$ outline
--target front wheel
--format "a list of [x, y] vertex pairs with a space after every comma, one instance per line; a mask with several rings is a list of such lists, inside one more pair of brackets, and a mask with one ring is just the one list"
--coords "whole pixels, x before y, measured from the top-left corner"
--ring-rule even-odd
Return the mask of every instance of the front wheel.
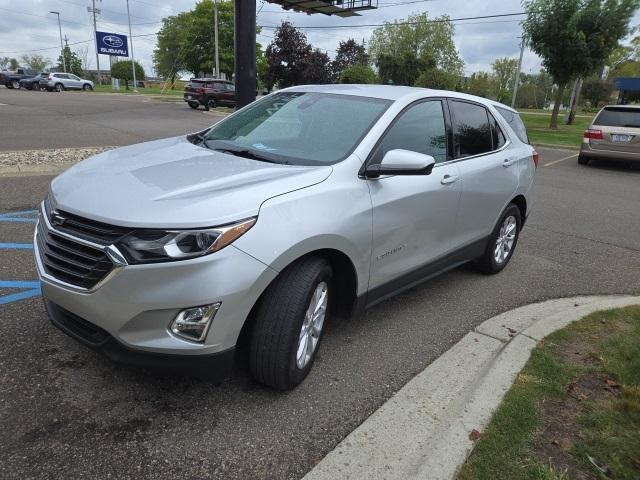
[[205, 110], [208, 111], [211, 109], [215, 109], [217, 105], [215, 99], [212, 98], [207, 100], [205, 106]]
[[11, 82], [12, 88], [16, 89], [20, 89], [20, 84], [19, 82], [14, 80], [14, 81]]
[[475, 262], [481, 272], [488, 274], [493, 274], [501, 272], [509, 262], [515, 250], [521, 229], [522, 222], [520, 210], [515, 204], [510, 204], [505, 210], [498, 223], [491, 234], [485, 253]]
[[311, 369], [317, 353], [332, 294], [332, 270], [326, 261], [320, 258], [310, 257], [298, 262], [285, 269], [275, 281], [266, 290], [257, 308], [249, 355], [251, 372], [256, 380], [268, 386], [281, 390], [290, 390], [303, 381]]
[[189, 100], [188, 105], [193, 109], [197, 109], [199, 107], [199, 103], [198, 102], [190, 101]]
[[84, 84], [83, 86], [83, 90], [85, 91], [89, 91], [93, 90], [93, 87], [92, 86], [88, 84]]

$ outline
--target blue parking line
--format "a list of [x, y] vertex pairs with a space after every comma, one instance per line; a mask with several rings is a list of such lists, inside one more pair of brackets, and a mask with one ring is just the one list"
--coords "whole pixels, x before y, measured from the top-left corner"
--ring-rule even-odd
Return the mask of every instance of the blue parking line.
[[0, 243], [0, 250], [5, 249], [23, 249], [28, 250], [33, 249], [33, 244], [29, 243]]
[[35, 223], [37, 219], [33, 216], [37, 216], [38, 210], [23, 210], [25, 211], [20, 211], [0, 213], [0, 222], [6, 222], [29, 223]]
[[36, 281], [0, 281], [0, 289], [4, 288], [19, 289], [23, 289], [25, 290], [7, 295], [0, 296], [0, 305], [7, 304], [33, 297], [41, 295], [41, 289], [40, 282]]

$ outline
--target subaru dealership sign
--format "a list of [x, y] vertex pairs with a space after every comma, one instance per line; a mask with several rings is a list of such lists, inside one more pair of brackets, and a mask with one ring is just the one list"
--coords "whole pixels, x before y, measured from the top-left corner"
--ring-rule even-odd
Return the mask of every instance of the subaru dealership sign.
[[127, 36], [121, 34], [109, 33], [97, 31], [96, 36], [98, 51], [101, 54], [113, 56], [128, 57], [128, 49]]

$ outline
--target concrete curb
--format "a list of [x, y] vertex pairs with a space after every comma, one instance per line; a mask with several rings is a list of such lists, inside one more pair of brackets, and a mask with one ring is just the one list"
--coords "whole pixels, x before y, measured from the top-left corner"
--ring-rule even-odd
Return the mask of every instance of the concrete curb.
[[465, 336], [462, 340], [415, 377], [350, 434], [313, 469], [305, 476], [304, 480], [353, 479], [418, 479], [441, 480], [453, 478], [474, 447], [469, 435], [473, 429], [483, 431], [505, 395], [528, 360], [533, 349], [542, 338], [595, 311], [640, 304], [640, 296], [582, 296], [547, 301], [518, 308], [489, 319]]

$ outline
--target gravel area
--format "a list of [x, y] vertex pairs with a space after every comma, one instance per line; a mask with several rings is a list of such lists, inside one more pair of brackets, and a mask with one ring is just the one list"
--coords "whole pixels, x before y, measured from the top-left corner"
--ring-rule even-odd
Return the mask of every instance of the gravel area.
[[117, 147], [107, 146], [109, 147], [94, 147], [35, 150], [5, 151], [0, 151], [0, 168], [5, 167], [15, 167], [32, 166], [51, 167], [53, 168], [67, 166], [76, 163], [89, 157]]

